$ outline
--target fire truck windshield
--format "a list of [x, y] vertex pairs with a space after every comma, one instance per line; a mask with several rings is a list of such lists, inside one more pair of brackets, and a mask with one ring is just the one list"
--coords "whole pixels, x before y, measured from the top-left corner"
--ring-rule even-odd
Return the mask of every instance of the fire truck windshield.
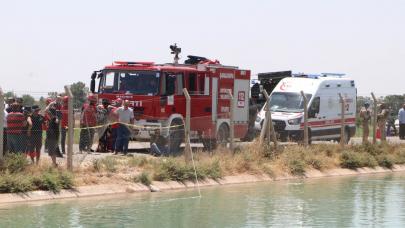
[[[271, 111], [286, 112], [302, 112], [304, 107], [304, 101], [300, 93], [284, 92], [275, 92], [271, 94], [270, 99], [270, 107]], [[312, 95], [310, 94], [306, 94], [306, 96], [308, 100], [309, 101]]]
[[105, 93], [120, 93], [140, 95], [155, 95], [158, 93], [160, 72], [151, 71], [108, 71], [103, 75], [105, 75], [100, 84], [100, 92]]

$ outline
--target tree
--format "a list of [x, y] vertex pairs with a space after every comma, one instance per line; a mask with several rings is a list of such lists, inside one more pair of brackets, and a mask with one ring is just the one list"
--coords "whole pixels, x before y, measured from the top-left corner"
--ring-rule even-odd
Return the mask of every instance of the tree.
[[25, 94], [23, 95], [22, 96], [23, 102], [23, 106], [26, 107], [30, 107], [34, 105], [35, 101], [34, 97], [30, 96], [32, 95]]
[[397, 114], [400, 108], [401, 108], [405, 101], [405, 95], [387, 95], [389, 96], [385, 96], [383, 100], [387, 105], [390, 109], [391, 113], [396, 114]]
[[7, 98], [12, 98], [16, 97], [15, 93], [11, 91], [4, 93], [4, 97]]
[[46, 99], [42, 96], [41, 96], [37, 103], [37, 104], [41, 109], [45, 109], [46, 107]]
[[89, 90], [85, 85], [84, 83], [79, 81], [79, 82], [71, 84], [71, 89], [73, 97], [73, 105], [75, 109], [81, 108], [83, 104], [84, 104], [86, 100], [86, 96]]

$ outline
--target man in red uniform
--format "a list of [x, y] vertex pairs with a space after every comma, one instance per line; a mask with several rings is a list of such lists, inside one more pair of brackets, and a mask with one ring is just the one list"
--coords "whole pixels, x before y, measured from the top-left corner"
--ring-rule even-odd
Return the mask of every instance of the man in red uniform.
[[64, 96], [62, 100], [61, 113], [62, 113], [61, 124], [61, 143], [62, 153], [65, 154], [65, 148], [66, 136], [68, 125], [68, 96]]
[[95, 127], [97, 123], [97, 119], [96, 115], [97, 113], [96, 106], [97, 100], [95, 96], [93, 95], [89, 95], [88, 98], [88, 103], [84, 104], [82, 108], [81, 120], [80, 121], [81, 128], [80, 137], [79, 148], [80, 152], [85, 151], [90, 152], [92, 147], [95, 130], [93, 127]]
[[27, 125], [27, 122], [25, 117], [23, 113], [20, 112], [20, 105], [17, 103], [13, 103], [11, 106], [11, 111], [7, 116], [7, 139], [8, 151], [11, 153], [21, 153], [24, 151], [25, 147], [24, 141], [25, 137], [22, 136], [27, 133], [23, 132], [23, 131]]

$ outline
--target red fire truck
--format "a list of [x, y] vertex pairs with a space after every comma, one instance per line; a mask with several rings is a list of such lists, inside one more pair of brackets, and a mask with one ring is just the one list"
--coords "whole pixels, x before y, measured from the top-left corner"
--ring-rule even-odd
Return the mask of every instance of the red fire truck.
[[136, 126], [133, 135], [133, 139], [146, 142], [154, 132], [153, 128], [159, 128], [162, 135], [168, 138], [170, 147], [179, 148], [184, 139], [184, 123], [186, 112], [186, 101], [183, 92], [183, 88], [187, 88], [191, 97], [191, 119], [190, 132], [192, 140], [202, 142], [205, 148], [214, 148], [219, 143], [223, 144], [229, 139], [230, 125], [230, 102], [229, 91], [233, 94], [235, 105], [234, 120], [235, 138], [243, 138], [246, 134], [248, 129], [250, 78], [250, 70], [242, 70], [237, 67], [221, 65], [217, 60], [213, 61], [203, 57], [189, 56], [184, 64], [178, 64], [178, 52], [175, 57], [175, 62], [166, 64], [156, 64], [152, 62], [126, 62], [120, 61], [108, 66], [101, 70], [93, 72], [90, 90], [97, 95], [99, 100], [106, 99], [111, 101], [120, 98], [131, 102], [134, 112]]

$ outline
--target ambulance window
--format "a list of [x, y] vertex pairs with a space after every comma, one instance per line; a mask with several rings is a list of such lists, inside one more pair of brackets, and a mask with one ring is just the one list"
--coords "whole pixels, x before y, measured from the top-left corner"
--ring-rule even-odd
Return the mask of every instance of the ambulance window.
[[308, 111], [308, 117], [310, 118], [314, 118], [319, 114], [320, 108], [320, 97], [315, 97], [313, 100], [311, 105]]

